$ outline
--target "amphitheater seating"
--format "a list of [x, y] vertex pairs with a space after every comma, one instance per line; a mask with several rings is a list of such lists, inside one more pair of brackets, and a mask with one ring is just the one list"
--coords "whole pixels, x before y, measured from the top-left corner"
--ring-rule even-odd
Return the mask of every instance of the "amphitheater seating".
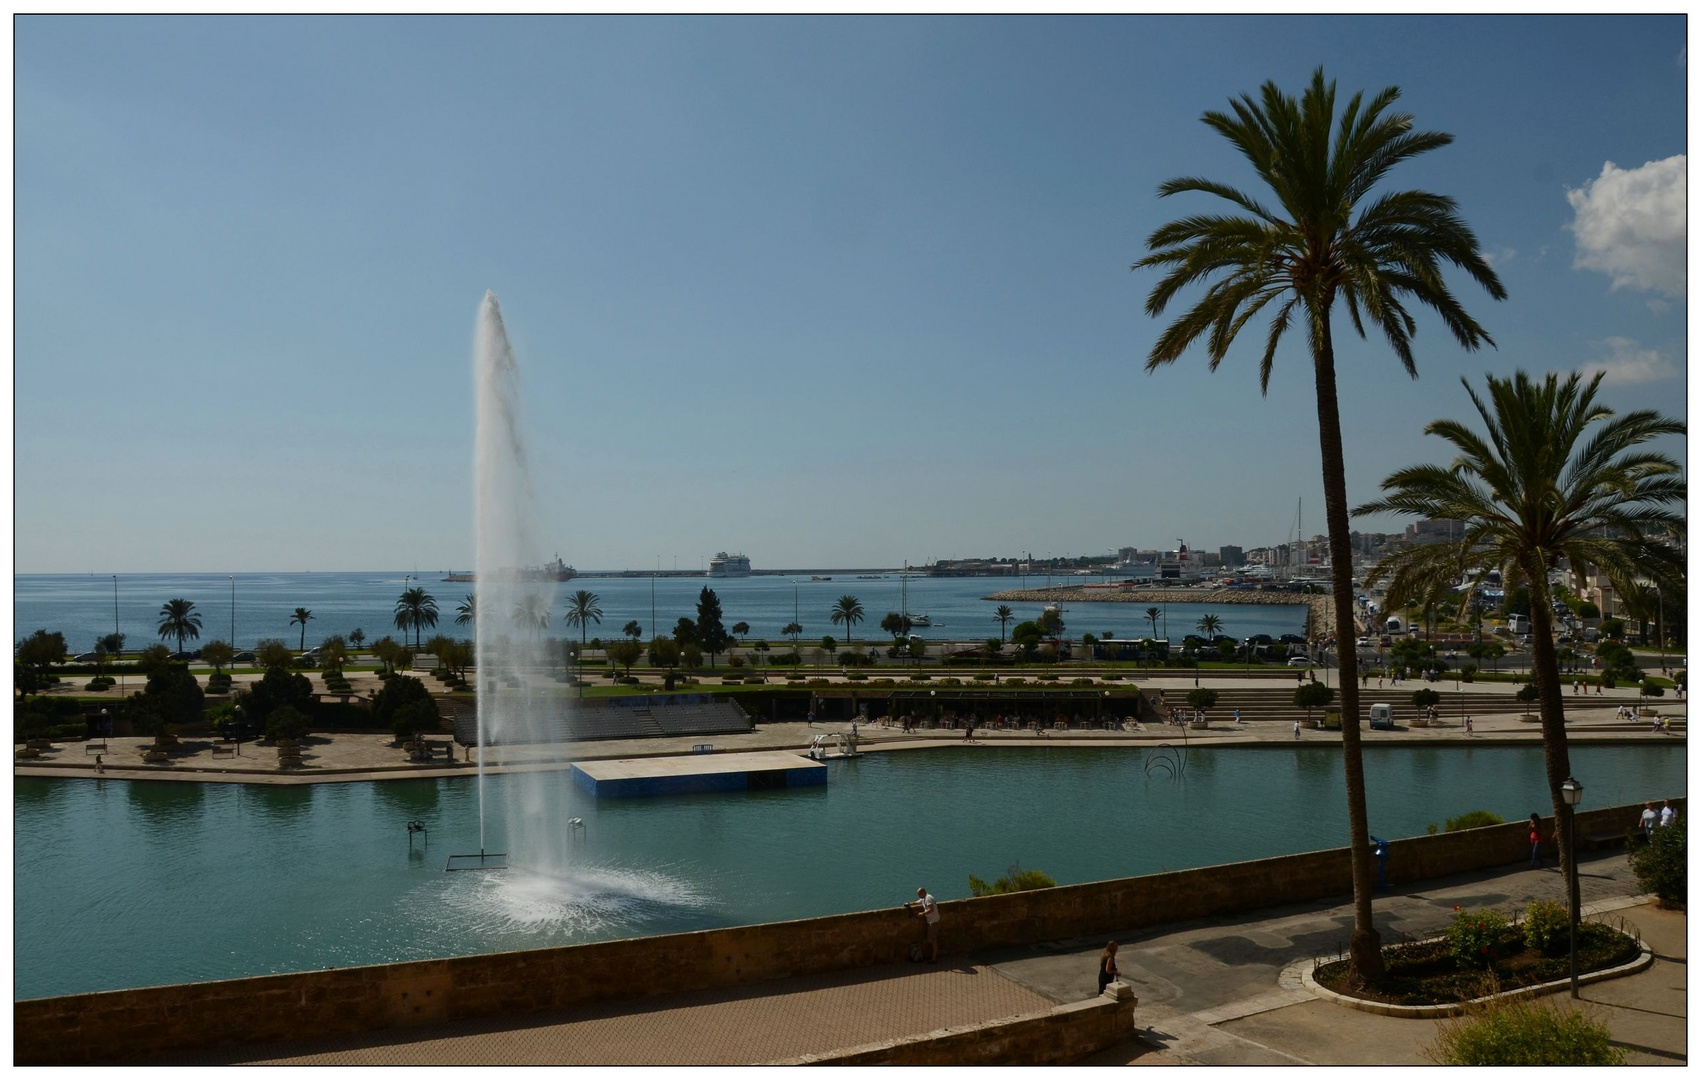
[[[544, 735], [549, 742], [564, 742], [688, 735], [693, 736], [747, 732], [753, 729], [753, 721], [736, 702], [707, 701], [679, 704], [641, 704], [570, 710], [553, 719]], [[471, 706], [456, 703], [452, 720], [456, 740], [465, 746], [478, 742], [476, 710]], [[498, 745], [502, 739], [487, 736], [486, 745]]]

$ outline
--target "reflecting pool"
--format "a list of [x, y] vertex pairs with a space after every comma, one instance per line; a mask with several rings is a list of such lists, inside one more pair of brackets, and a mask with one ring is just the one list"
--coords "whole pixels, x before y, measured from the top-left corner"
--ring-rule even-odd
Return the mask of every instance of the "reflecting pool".
[[[1193, 749], [1182, 763], [1135, 749], [973, 748], [879, 753], [834, 764], [826, 788], [595, 802], [557, 773], [549, 818], [582, 817], [586, 826], [571, 874], [443, 873], [447, 855], [478, 850], [477, 791], [469, 778], [289, 787], [17, 778], [15, 790], [15, 996], [19, 998], [526, 948], [896, 906], [923, 884], [942, 899], [967, 896], [969, 874], [991, 880], [1014, 863], [1075, 883], [1340, 846], [1347, 841], [1339, 750], [1302, 746]], [[1372, 832], [1387, 838], [1410, 836], [1470, 809], [1489, 809], [1511, 820], [1547, 808], [1540, 747], [1365, 747]], [[1686, 794], [1685, 752], [1682, 744], [1572, 747], [1573, 766], [1593, 807]], [[430, 837], [409, 847], [406, 821], [426, 821]], [[498, 823], [486, 846], [502, 850]]]

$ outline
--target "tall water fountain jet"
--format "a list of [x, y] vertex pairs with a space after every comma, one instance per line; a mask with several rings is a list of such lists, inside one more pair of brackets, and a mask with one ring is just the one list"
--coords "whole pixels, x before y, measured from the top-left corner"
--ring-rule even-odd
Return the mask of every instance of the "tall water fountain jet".
[[[480, 749], [478, 773], [481, 853], [486, 844], [485, 747], [535, 746], [558, 740], [562, 726], [558, 720], [566, 701], [554, 694], [544, 630], [555, 603], [554, 578], [542, 572], [532, 488], [522, 432], [519, 375], [496, 295], [487, 291], [480, 308], [475, 341], [476, 418], [475, 467], [476, 694]], [[524, 773], [503, 784], [507, 850], [511, 862], [547, 873], [565, 872], [567, 849], [552, 821], [546, 786]]]

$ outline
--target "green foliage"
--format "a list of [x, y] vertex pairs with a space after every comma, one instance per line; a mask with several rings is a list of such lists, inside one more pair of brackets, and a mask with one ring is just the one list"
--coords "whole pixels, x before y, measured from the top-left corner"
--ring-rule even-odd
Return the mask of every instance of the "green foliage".
[[308, 716], [292, 706], [285, 705], [274, 709], [266, 719], [265, 731], [268, 738], [277, 741], [301, 739], [308, 733], [310, 722]]
[[1580, 620], [1598, 619], [1601, 613], [1599, 607], [1593, 602], [1585, 599], [1577, 601], [1571, 605], [1574, 615]]
[[1445, 824], [1445, 832], [1451, 833], [1471, 829], [1503, 824], [1505, 820], [1499, 815], [1487, 810], [1473, 810], [1457, 817], [1448, 819]]
[[912, 627], [912, 620], [902, 613], [896, 612], [888, 612], [881, 621], [880, 628], [895, 638], [902, 638], [908, 635]]
[[202, 623], [201, 616], [195, 612], [195, 604], [184, 599], [173, 599], [166, 602], [159, 613], [158, 635], [162, 639], [176, 637], [178, 644], [178, 651], [182, 652], [185, 638], [198, 639]]
[[1491, 965], [1505, 937], [1509, 924], [1504, 915], [1492, 908], [1478, 911], [1460, 911], [1447, 931], [1446, 938], [1449, 951], [1460, 968], [1485, 969]]
[[1656, 827], [1650, 841], [1629, 851], [1630, 864], [1642, 891], [1654, 893], [1665, 906], [1686, 906], [1686, 823], [1680, 818], [1668, 826]]
[[1047, 606], [1036, 621], [1038, 625], [1046, 636], [1055, 638], [1061, 636], [1065, 625], [1059, 609], [1054, 606]]
[[1569, 950], [1569, 915], [1566, 906], [1550, 900], [1533, 900], [1526, 908], [1523, 933], [1526, 946], [1550, 956]]
[[1623, 1052], [1611, 1044], [1611, 1027], [1581, 1010], [1557, 1008], [1552, 1004], [1532, 999], [1499, 1001], [1460, 1017], [1440, 1023], [1435, 1044], [1425, 1050], [1425, 1056], [1440, 1065], [1486, 1066], [1573, 1065], [1621, 1065], [1625, 1063]]
[[1532, 703], [1538, 700], [1540, 695], [1539, 688], [1535, 683], [1525, 683], [1515, 694], [1516, 700], [1526, 704]]
[[831, 621], [836, 625], [841, 624], [845, 627], [847, 641], [852, 640], [852, 633], [855, 623], [862, 621], [864, 616], [864, 609], [858, 598], [853, 595], [847, 594], [840, 597], [835, 603], [830, 612]]
[[209, 641], [202, 646], [201, 653], [201, 659], [215, 668], [215, 673], [222, 673], [224, 668], [231, 664], [234, 653], [234, 649], [230, 644], [221, 640], [215, 639]]
[[1623, 637], [1625, 624], [1620, 618], [1610, 618], [1603, 621], [1600, 626], [1601, 637], [1611, 640], [1616, 640]]
[[[438, 723], [436, 706], [423, 682], [413, 676], [398, 676], [388, 681], [373, 699], [371, 709], [375, 723], [404, 735], [423, 728], [408, 726], [424, 722], [426, 727], [435, 727]], [[425, 714], [417, 709], [403, 712], [422, 703], [430, 709], [430, 720], [426, 722]]]
[[47, 677], [51, 666], [66, 661], [67, 647], [63, 633], [39, 629], [18, 643], [15, 655], [15, 667], [19, 692], [25, 694], [37, 692], [49, 685]]
[[307, 677], [290, 672], [281, 667], [270, 667], [261, 679], [251, 684], [250, 688], [238, 695], [238, 699], [250, 721], [257, 724], [264, 723], [278, 707], [288, 706], [304, 713], [312, 711], [313, 691], [311, 682]]
[[1411, 696], [1412, 705], [1420, 709], [1438, 705], [1442, 699], [1439, 692], [1432, 688], [1425, 688], [1417, 689]]
[[[257, 643], [254, 651], [257, 665], [265, 669], [287, 669], [291, 664], [294, 655], [280, 639], [263, 639]], [[393, 647], [395, 642], [386, 637], [375, 644], [375, 648], [387, 642]]]
[[1643, 673], [1637, 665], [1634, 653], [1626, 646], [1614, 641], [1600, 643], [1596, 651], [1596, 656], [1602, 666], [1602, 678], [1613, 680], [1608, 685], [1615, 685], [1619, 682], [1639, 682], [1643, 677]]
[[716, 592], [706, 586], [701, 589], [697, 605], [698, 616], [695, 625], [695, 641], [699, 648], [709, 654], [712, 667], [715, 655], [726, 651], [733, 641], [723, 625], [722, 608]]
[[1218, 699], [1218, 692], [1212, 688], [1199, 687], [1191, 690], [1187, 693], [1186, 700], [1189, 707], [1198, 710], [1205, 710], [1214, 707]]
[[631, 638], [625, 638], [608, 646], [606, 652], [610, 661], [624, 668], [624, 674], [629, 676], [631, 667], [641, 658], [644, 652], [644, 647], [638, 640]]
[[1056, 881], [1042, 871], [1030, 870], [1023, 870], [1017, 865], [1012, 865], [1009, 869], [1007, 875], [990, 884], [970, 874], [969, 882], [972, 895], [976, 897], [995, 895], [1038, 889], [1056, 887]]
[[1296, 688], [1293, 699], [1295, 707], [1304, 708], [1310, 710], [1327, 706], [1333, 702], [1336, 694], [1335, 689], [1320, 683], [1308, 682], [1301, 684]]
[[1652, 679], [1644, 679], [1640, 687], [1640, 691], [1643, 696], [1656, 698], [1664, 696], [1665, 691], [1663, 685]]
[[672, 668], [679, 666], [681, 656], [680, 644], [672, 638], [658, 636], [649, 643], [648, 656], [651, 667]]

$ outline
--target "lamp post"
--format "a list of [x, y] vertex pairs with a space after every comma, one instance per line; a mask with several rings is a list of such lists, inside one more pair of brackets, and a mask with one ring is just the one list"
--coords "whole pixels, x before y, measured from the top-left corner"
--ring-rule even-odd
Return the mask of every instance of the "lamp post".
[[1561, 784], [1561, 792], [1566, 808], [1568, 889], [1570, 942], [1570, 992], [1573, 999], [1578, 998], [1578, 981], [1576, 939], [1579, 916], [1579, 887], [1575, 840], [1575, 814], [1583, 793], [1583, 785], [1574, 778], [1569, 777]]
[[240, 746], [241, 740], [243, 719], [242, 714], [243, 710], [241, 704], [236, 704], [233, 708], [234, 715], [233, 722], [233, 728], [235, 744], [235, 750], [236, 756], [240, 756]]

